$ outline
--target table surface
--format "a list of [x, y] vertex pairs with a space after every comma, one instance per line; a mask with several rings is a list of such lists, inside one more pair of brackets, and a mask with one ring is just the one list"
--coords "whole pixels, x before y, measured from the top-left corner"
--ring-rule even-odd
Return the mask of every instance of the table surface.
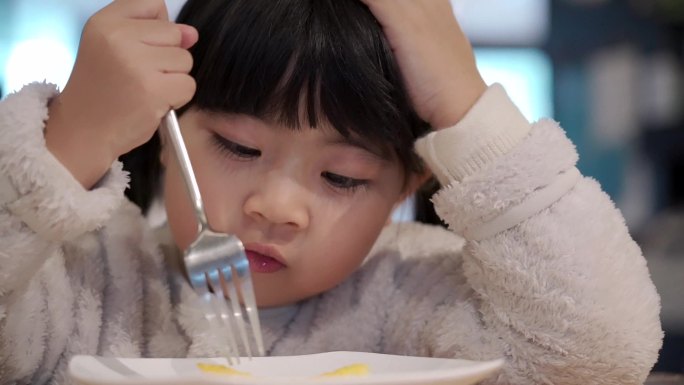
[[644, 385], [684, 385], [684, 374], [656, 373], [652, 373], [647, 379]]

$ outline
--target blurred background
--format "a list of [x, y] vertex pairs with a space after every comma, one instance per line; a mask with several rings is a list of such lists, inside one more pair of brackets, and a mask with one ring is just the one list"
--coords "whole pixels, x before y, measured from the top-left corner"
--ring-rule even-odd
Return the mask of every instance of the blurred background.
[[[452, 0], [456, 15], [474, 45], [479, 66], [487, 82], [501, 82], [529, 120], [550, 117], [560, 122], [576, 145], [580, 154], [579, 168], [584, 174], [596, 178], [622, 211], [633, 235], [644, 251], [654, 280], [662, 297], [662, 318], [667, 337], [655, 371], [684, 372], [684, 113], [684, 0]], [[109, 2], [105, 0], [0, 0], [0, 96], [4, 96], [29, 82], [46, 80], [62, 86], [66, 83], [76, 55], [81, 28], [88, 17]], [[176, 14], [184, 0], [167, 0], [171, 16]], [[397, 212], [397, 219], [411, 218], [412, 210], [405, 208]]]

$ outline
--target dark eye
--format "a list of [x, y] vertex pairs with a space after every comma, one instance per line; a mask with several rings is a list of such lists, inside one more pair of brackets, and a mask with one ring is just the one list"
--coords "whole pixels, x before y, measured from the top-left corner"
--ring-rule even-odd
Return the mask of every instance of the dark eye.
[[230, 157], [237, 158], [243, 160], [257, 158], [262, 154], [260, 150], [244, 146], [229, 140], [215, 133], [214, 132], [213, 138], [218, 147], [221, 152]]
[[347, 190], [353, 190], [360, 187], [367, 186], [368, 180], [352, 178], [329, 172], [323, 172], [321, 175], [329, 184], [336, 188]]

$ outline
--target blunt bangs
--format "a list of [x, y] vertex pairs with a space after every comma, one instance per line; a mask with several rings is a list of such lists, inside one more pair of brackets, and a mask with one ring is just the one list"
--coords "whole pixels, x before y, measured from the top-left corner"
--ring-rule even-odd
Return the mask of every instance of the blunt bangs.
[[411, 105], [389, 45], [380, 26], [367, 7], [358, 0], [188, 0], [176, 21], [194, 26], [199, 32], [200, 39], [192, 49], [194, 64], [191, 74], [197, 82], [197, 92], [188, 106], [211, 111], [246, 114], [294, 129], [329, 125], [346, 138], [359, 138], [384, 152], [386, 156], [396, 155], [407, 171], [422, 171], [421, 163], [412, 150], [414, 140], [428, 131], [428, 125], [417, 116]]

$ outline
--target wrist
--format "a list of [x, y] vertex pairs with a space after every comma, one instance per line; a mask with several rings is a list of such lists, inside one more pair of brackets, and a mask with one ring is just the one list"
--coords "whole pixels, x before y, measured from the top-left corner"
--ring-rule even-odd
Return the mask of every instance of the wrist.
[[87, 190], [91, 189], [104, 175], [116, 159], [103, 142], [103, 138], [97, 136], [92, 127], [84, 127], [82, 122], [72, 118], [80, 115], [69, 111], [70, 106], [59, 95], [51, 100], [48, 107], [48, 119], [45, 124], [44, 132], [46, 147], [52, 154], [72, 175]]
[[487, 86], [483, 79], [478, 75], [473, 77], [467, 82], [462, 82], [449, 88], [448, 90], [442, 93], [439, 99], [435, 101], [435, 108], [429, 120], [429, 122], [434, 129], [440, 129], [450, 127], [458, 124], [485, 92], [487, 90]]
[[434, 131], [416, 141], [415, 147], [418, 153], [426, 162], [435, 175], [444, 186], [454, 181], [460, 181], [482, 169], [499, 157], [506, 153], [521, 142], [531, 129], [531, 125], [511, 100], [502, 86], [495, 83], [487, 89], [470, 109], [466, 115], [456, 124], [443, 130]]

